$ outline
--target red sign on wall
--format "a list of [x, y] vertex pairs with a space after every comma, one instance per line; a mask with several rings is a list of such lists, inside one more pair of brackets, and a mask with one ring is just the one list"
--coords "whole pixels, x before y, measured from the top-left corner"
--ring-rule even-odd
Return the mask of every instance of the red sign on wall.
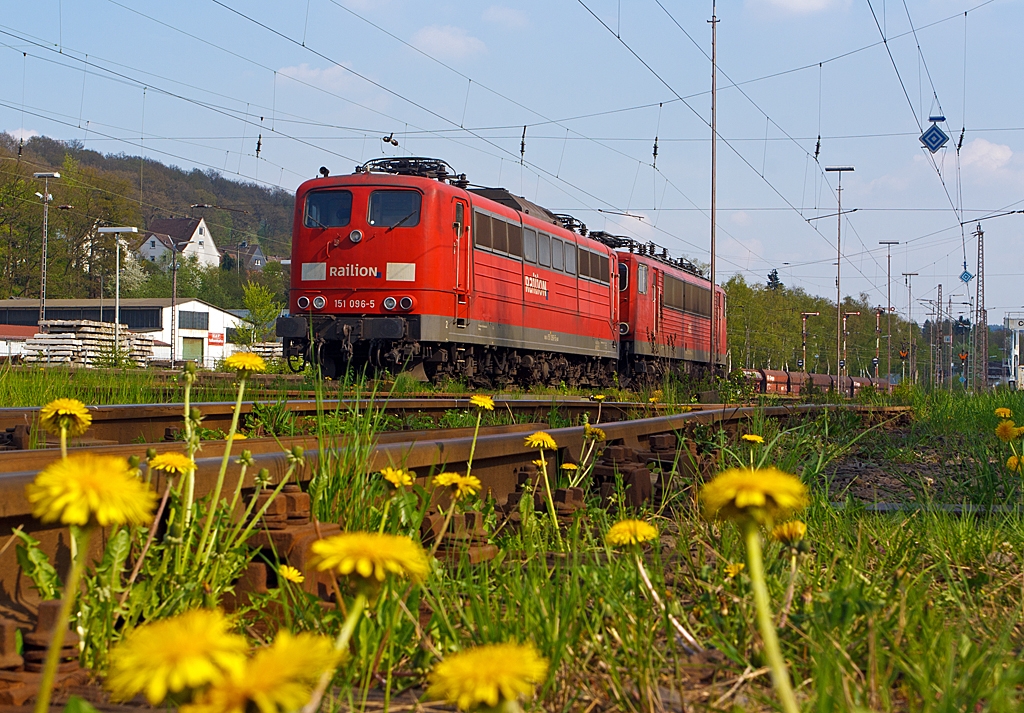
[[209, 332], [207, 341], [210, 346], [223, 346], [225, 343], [225, 333], [215, 333]]

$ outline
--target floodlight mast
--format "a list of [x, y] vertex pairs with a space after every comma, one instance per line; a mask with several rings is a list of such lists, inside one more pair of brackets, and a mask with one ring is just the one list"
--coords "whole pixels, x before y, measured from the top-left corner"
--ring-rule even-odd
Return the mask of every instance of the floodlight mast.
[[59, 179], [61, 176], [59, 172], [35, 172], [32, 177], [44, 179], [44, 190], [41, 196], [44, 208], [43, 217], [43, 234], [41, 256], [41, 278], [39, 323], [45, 319], [46, 286], [47, 278], [48, 223], [48, 207], [52, 197], [48, 190], [48, 180], [53, 179]]
[[115, 235], [116, 256], [115, 267], [115, 350], [114, 354], [117, 367], [121, 365], [120, 346], [120, 241], [120, 234], [125, 233], [138, 233], [137, 227], [127, 226], [122, 227], [102, 227], [98, 229], [98, 233]]

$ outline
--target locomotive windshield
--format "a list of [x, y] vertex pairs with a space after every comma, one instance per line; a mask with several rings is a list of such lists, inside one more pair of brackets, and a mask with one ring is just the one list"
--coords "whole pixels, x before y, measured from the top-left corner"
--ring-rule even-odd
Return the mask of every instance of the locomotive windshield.
[[419, 222], [420, 216], [421, 196], [418, 192], [409, 190], [381, 190], [371, 193], [369, 202], [368, 223], [374, 226], [386, 226], [391, 228], [416, 226]]
[[331, 190], [329, 191], [317, 191], [309, 193], [306, 198], [306, 202], [304, 223], [305, 227], [314, 228], [344, 227], [349, 224], [351, 216], [352, 194], [348, 191]]

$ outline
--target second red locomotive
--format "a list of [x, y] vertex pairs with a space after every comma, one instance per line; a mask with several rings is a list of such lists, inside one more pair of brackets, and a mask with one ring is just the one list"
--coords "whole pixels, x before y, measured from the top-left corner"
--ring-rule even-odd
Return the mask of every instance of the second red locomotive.
[[[324, 375], [334, 377], [347, 368], [410, 369], [422, 378], [454, 377], [479, 386], [540, 383], [603, 387], [642, 372], [653, 376], [671, 365], [707, 364], [712, 286], [685, 264], [654, 255], [654, 250], [611, 236], [591, 233], [568, 216], [558, 216], [502, 189], [470, 189], [464, 175], [455, 175], [445, 162], [421, 157], [372, 160], [348, 176], [332, 177], [322, 168], [321, 177], [303, 183], [296, 192], [289, 315], [278, 320], [276, 333], [284, 339], [285, 354], [295, 369], [307, 360], [318, 363]], [[722, 364], [725, 348], [724, 295], [716, 285], [714, 307], [721, 339], [715, 361]]]

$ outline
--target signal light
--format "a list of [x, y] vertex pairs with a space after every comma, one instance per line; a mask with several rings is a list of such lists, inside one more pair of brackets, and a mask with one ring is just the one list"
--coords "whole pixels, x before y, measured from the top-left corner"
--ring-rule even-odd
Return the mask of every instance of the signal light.
[[324, 308], [326, 304], [326, 299], [322, 296], [316, 296], [312, 302], [314, 309], [320, 310]]
[[403, 310], [410, 310], [413, 306], [413, 301], [411, 297], [406, 296], [400, 298], [399, 303], [399, 307]]
[[905, 360], [907, 359], [909, 355], [909, 351], [905, 349], [901, 349], [899, 352], [899, 355], [901, 359]]
[[383, 301], [383, 305], [385, 309], [390, 310], [394, 310], [397, 305], [397, 301], [394, 297], [388, 296]]
[[310, 299], [306, 296], [302, 295], [297, 300], [297, 305], [300, 309], [305, 310], [309, 308], [310, 304]]

